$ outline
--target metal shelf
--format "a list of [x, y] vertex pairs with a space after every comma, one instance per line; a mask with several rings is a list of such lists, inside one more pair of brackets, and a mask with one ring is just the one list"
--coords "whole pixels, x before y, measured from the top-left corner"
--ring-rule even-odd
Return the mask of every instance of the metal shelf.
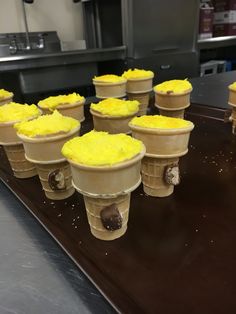
[[198, 40], [197, 45], [198, 43], [198, 47], [200, 50], [207, 49], [212, 49], [216, 48], [225, 47], [236, 45], [236, 36], [224, 36], [220, 37], [216, 37], [204, 39]]

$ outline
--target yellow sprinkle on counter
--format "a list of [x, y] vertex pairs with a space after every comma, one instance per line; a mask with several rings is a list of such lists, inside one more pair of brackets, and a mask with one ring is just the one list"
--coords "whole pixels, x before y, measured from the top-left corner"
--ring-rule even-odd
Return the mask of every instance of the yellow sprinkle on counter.
[[236, 91], [236, 82], [232, 83], [230, 86], [229, 84], [229, 88]]
[[0, 122], [9, 122], [26, 120], [30, 118], [40, 116], [41, 112], [36, 105], [21, 104], [13, 102], [10, 102], [10, 103], [0, 106]]
[[53, 110], [59, 106], [60, 105], [64, 105], [73, 104], [84, 101], [86, 99], [83, 97], [76, 93], [72, 93], [72, 94], [65, 95], [51, 96], [43, 100], [39, 101], [38, 106], [42, 108], [47, 108]]
[[12, 97], [13, 95], [13, 93], [8, 91], [4, 89], [0, 89], [0, 100], [6, 99]]
[[132, 79], [132, 80], [146, 78], [153, 78], [154, 74], [152, 71], [148, 70], [140, 69], [136, 69], [130, 69], [126, 71], [122, 74], [122, 77], [126, 78], [127, 80]]
[[192, 87], [191, 83], [187, 80], [169, 80], [171, 81], [166, 81], [162, 83], [155, 86], [154, 89], [155, 92], [170, 93], [176, 93], [176, 94], [185, 92], [191, 89], [192, 89]]
[[143, 148], [142, 142], [124, 134], [110, 134], [106, 132], [100, 132], [92, 131], [80, 137], [76, 137], [64, 144], [62, 149], [62, 153], [66, 158], [78, 163], [85, 164], [83, 165], [98, 166], [113, 165], [132, 158], [141, 152]]
[[17, 133], [30, 137], [44, 136], [53, 134], [62, 133], [66, 133], [80, 126], [80, 122], [70, 117], [68, 117], [61, 115], [56, 109], [52, 114], [48, 115], [43, 115], [34, 120], [22, 122], [16, 124], [13, 126], [17, 129]]
[[103, 100], [96, 104], [92, 103], [91, 105], [91, 109], [96, 111], [104, 115], [115, 116], [128, 116], [136, 113], [139, 109], [139, 102], [135, 100], [134, 101], [117, 99], [115, 98], [108, 98], [104, 100]]
[[144, 115], [144, 116], [139, 117], [135, 117], [129, 122], [133, 125], [148, 128], [168, 129], [169, 129], [189, 127], [192, 123], [189, 121], [183, 119], [177, 118], [173, 118], [164, 116], [156, 115], [149, 115], [151, 116]]
[[124, 77], [116, 75], [110, 74], [106, 74], [108, 75], [96, 76], [93, 78], [93, 81], [97, 82], [106, 83], [113, 83], [126, 82], [126, 79]]

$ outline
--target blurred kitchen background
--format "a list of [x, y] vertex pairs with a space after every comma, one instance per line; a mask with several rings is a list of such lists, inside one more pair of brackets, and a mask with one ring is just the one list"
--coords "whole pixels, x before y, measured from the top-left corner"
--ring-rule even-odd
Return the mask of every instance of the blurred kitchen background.
[[16, 101], [31, 103], [48, 96], [75, 91], [87, 97], [95, 95], [91, 80], [95, 75], [108, 74], [120, 74], [126, 69], [135, 67], [153, 70], [155, 74], [154, 84], [168, 79], [179, 78], [187, 78], [210, 75], [221, 72], [234, 70], [236, 66], [236, 0], [174, 0], [33, 0], [1, 0], [0, 7], [0, 88], [5, 88], [14, 92]]

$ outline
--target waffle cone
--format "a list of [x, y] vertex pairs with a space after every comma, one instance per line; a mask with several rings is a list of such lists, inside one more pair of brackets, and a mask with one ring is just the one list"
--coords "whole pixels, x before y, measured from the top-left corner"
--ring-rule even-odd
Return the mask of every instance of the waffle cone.
[[160, 107], [164, 109], [170, 109], [174, 110], [187, 108], [190, 104], [190, 94], [192, 90], [193, 89], [189, 89], [188, 91], [181, 93], [176, 94], [174, 93], [166, 93], [156, 92], [154, 89], [155, 95], [155, 101], [158, 107]]
[[117, 117], [100, 114], [100, 113], [92, 109], [90, 109], [91, 115], [92, 113], [93, 119], [94, 129], [97, 131], [105, 131], [110, 133], [111, 134], [115, 134], [124, 133], [128, 134], [132, 132], [131, 131], [129, 127], [129, 123], [132, 118], [136, 116], [138, 111], [135, 113], [131, 115], [127, 116], [121, 116]]
[[139, 116], [146, 115], [150, 97], [150, 92], [145, 92], [147, 93], [127, 93], [128, 99], [131, 100], [136, 100], [140, 103], [139, 108], [139, 112], [138, 110], [137, 116]]
[[142, 175], [143, 188], [145, 193], [151, 196], [160, 197], [164, 197], [168, 196], [172, 194], [174, 190], [174, 185], [170, 184], [168, 184], [165, 180], [165, 169], [169, 166], [173, 165], [173, 164], [177, 165], [179, 160], [178, 158], [160, 158], [144, 157], [142, 161], [141, 175]]
[[129, 79], [127, 80], [127, 84], [126, 89], [127, 93], [138, 93], [149, 92], [152, 90], [152, 86], [153, 78], [154, 75], [152, 75], [152, 76], [144, 78], [136, 79]]
[[124, 78], [124, 81], [120, 82], [110, 83], [98, 82], [100, 81], [93, 80], [93, 84], [95, 85], [96, 97], [101, 99], [110, 98], [118, 98], [125, 97], [126, 95], [126, 81]]
[[71, 167], [73, 182], [74, 187], [80, 192], [85, 195], [88, 194], [89, 196], [96, 195], [111, 195], [126, 194], [134, 190], [141, 182], [140, 174], [141, 162], [145, 152], [145, 147], [138, 155], [137, 155], [130, 159], [117, 164], [104, 166], [89, 166], [82, 164], [77, 163], [71, 160], [69, 160]]
[[1, 99], [0, 102], [0, 106], [4, 105], [5, 104], [9, 103], [13, 101], [13, 93], [12, 96], [11, 96], [7, 98]]
[[38, 174], [35, 168], [34, 164], [33, 164], [26, 160], [25, 155], [23, 144], [16, 144], [14, 145], [10, 145], [4, 146], [4, 149], [8, 159], [13, 172], [15, 177], [20, 178], [29, 178], [34, 176]]
[[232, 107], [232, 113], [231, 111], [230, 121], [232, 121], [232, 133], [235, 134], [236, 130], [236, 107]]
[[233, 88], [232, 90], [229, 86], [229, 95], [228, 104], [234, 107], [235, 105], [236, 107], [236, 92]]
[[195, 126], [190, 122], [189, 126], [182, 128], [169, 129], [147, 128], [129, 124], [132, 131], [132, 136], [137, 139], [143, 142], [146, 148], [146, 156], [158, 158], [170, 158], [179, 157], [185, 155], [188, 151], [188, 145], [190, 133]]
[[[72, 185], [72, 179], [70, 167], [67, 161], [62, 162], [58, 162], [47, 164], [36, 164], [36, 168], [44, 191], [47, 198], [54, 200], [58, 200], [65, 199], [71, 196], [75, 191]], [[55, 179], [59, 174], [58, 180], [55, 185]]]
[[168, 117], [179, 118], [184, 119], [184, 115], [185, 109], [173, 110], [161, 109], [163, 108], [158, 107], [160, 115], [166, 116]]
[[43, 163], [52, 163], [65, 161], [65, 157], [61, 154], [61, 150], [65, 142], [73, 138], [79, 134], [79, 127], [74, 129], [67, 133], [58, 134], [41, 137], [33, 137], [33, 138], [26, 136], [17, 133], [18, 137], [23, 143], [27, 160], [31, 161], [30, 162], [42, 164]]
[[[107, 241], [116, 239], [122, 236], [126, 232], [129, 214], [130, 202], [130, 193], [125, 195], [121, 195], [114, 198], [99, 198], [99, 196], [95, 198], [87, 196], [84, 196], [84, 200], [87, 214], [88, 221], [90, 226], [91, 233], [97, 238], [101, 240], [105, 240]], [[103, 208], [110, 205], [115, 203], [119, 211], [122, 218], [122, 228], [112, 231], [107, 230], [103, 225], [100, 217], [100, 213]]]
[[[84, 121], [85, 117], [84, 116], [84, 106], [85, 100], [72, 104], [62, 104], [56, 107], [55, 109], [57, 109], [62, 115], [74, 118], [75, 119], [80, 121], [80, 122]], [[53, 112], [48, 109], [49, 108], [45, 108], [41, 107], [38, 103], [39, 108], [42, 110], [43, 114], [50, 114]]]

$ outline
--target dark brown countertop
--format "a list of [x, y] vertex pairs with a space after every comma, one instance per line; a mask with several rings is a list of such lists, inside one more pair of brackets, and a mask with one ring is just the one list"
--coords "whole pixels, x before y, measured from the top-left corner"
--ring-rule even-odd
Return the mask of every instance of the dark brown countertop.
[[[51, 202], [44, 197], [37, 178], [20, 181], [11, 176], [7, 164], [1, 152], [0, 175], [5, 184], [11, 188], [25, 205], [47, 229], [81, 269], [92, 281], [116, 309], [124, 313], [203, 314], [223, 314], [236, 312], [235, 285], [236, 273], [235, 269], [236, 253], [235, 249], [236, 235], [236, 213], [235, 209], [236, 197], [235, 189], [236, 175], [236, 139], [231, 133], [231, 125], [215, 119], [213, 109], [211, 118], [189, 113], [187, 117], [196, 124], [191, 136], [188, 156], [181, 158], [182, 183], [176, 187], [173, 196], [161, 199], [144, 195], [141, 185], [132, 195], [128, 232], [121, 238], [111, 242], [99, 241], [92, 236], [89, 229], [82, 197], [79, 193], [64, 201]], [[83, 126], [84, 131], [92, 127], [88, 119]]]
[[191, 104], [199, 104], [205, 106], [210, 106], [220, 108], [228, 108], [228, 86], [232, 83], [236, 81], [236, 71], [230, 71], [232, 72], [227, 72], [215, 75], [212, 75], [201, 77], [189, 79], [193, 86], [193, 90], [191, 94]]

